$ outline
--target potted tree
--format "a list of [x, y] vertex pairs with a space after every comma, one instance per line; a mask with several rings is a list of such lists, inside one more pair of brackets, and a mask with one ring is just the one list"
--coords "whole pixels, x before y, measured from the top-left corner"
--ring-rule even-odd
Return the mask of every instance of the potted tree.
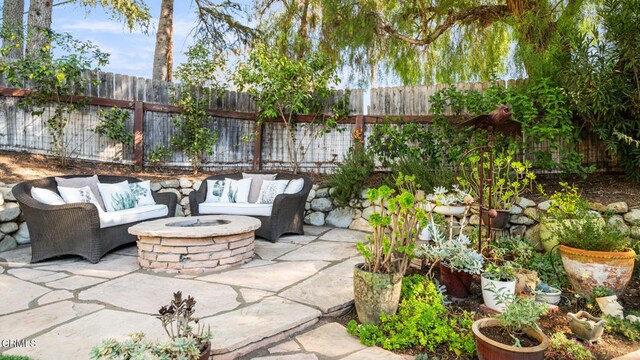
[[372, 234], [367, 236], [369, 242], [366, 246], [361, 242], [357, 244], [357, 248], [364, 258], [364, 263], [355, 265], [354, 274], [354, 293], [356, 310], [361, 323], [378, 324], [381, 312], [390, 315], [396, 314], [400, 295], [402, 279], [414, 255], [415, 245], [418, 235], [418, 229], [426, 225], [427, 214], [416, 198], [415, 176], [406, 176], [400, 173], [396, 181], [397, 192], [385, 185], [377, 189], [370, 189], [367, 194], [375, 212], [370, 216], [369, 221], [374, 230]]
[[205, 330], [199, 319], [194, 316], [196, 300], [189, 295], [185, 300], [179, 290], [173, 294], [173, 300], [167, 305], [160, 308], [158, 317], [170, 340], [160, 343], [156, 343], [146, 338], [144, 333], [131, 334], [126, 340], [107, 339], [91, 350], [90, 358], [104, 360], [129, 359], [133, 358], [203, 360], [209, 359], [211, 350], [211, 342], [212, 335], [209, 329]]
[[633, 272], [636, 254], [633, 250], [629, 248], [630, 241], [627, 234], [623, 234], [618, 227], [609, 224], [603, 225], [598, 219], [590, 218], [584, 218], [578, 222], [562, 223], [558, 232], [558, 237], [561, 243], [559, 250], [564, 268], [574, 290], [579, 294], [586, 297], [591, 297], [595, 287], [605, 287], [612, 290], [616, 295], [621, 296], [630, 281]]
[[500, 312], [504, 311], [507, 301], [502, 301], [499, 299], [511, 298], [515, 295], [516, 289], [516, 276], [513, 267], [509, 262], [502, 265], [496, 265], [495, 262], [487, 265], [481, 276], [481, 285], [483, 298], [485, 306], [493, 310]]
[[433, 216], [429, 216], [431, 221], [426, 225], [432, 235], [432, 241], [422, 245], [422, 256], [432, 263], [432, 267], [439, 263], [441, 284], [446, 287], [446, 291], [450, 296], [458, 298], [463, 298], [470, 295], [470, 287], [473, 280], [473, 275], [479, 274], [484, 264], [484, 257], [476, 251], [470, 248], [471, 242], [467, 235], [463, 232], [465, 224], [462, 220], [460, 232], [455, 235], [450, 223], [446, 236], [440, 226], [433, 221]]
[[542, 332], [537, 325], [539, 319], [547, 310], [546, 304], [537, 303], [534, 299], [528, 297], [510, 296], [500, 300], [507, 302], [505, 311], [494, 318], [483, 318], [474, 322], [472, 328], [476, 341], [478, 356], [479, 360], [508, 359], [543, 360], [545, 351], [549, 345], [549, 340]]
[[461, 183], [471, 188], [475, 194], [483, 197], [484, 204], [482, 222], [488, 224], [491, 217], [491, 227], [497, 229], [503, 229], [508, 226], [511, 208], [524, 190], [531, 188], [536, 176], [530, 170], [532, 165], [527, 161], [521, 162], [515, 160], [513, 149], [506, 152], [494, 154], [493, 173], [490, 172], [489, 154], [485, 154], [486, 158], [483, 162], [483, 171], [484, 177], [490, 176], [491, 190], [487, 185], [481, 190], [480, 156], [470, 157], [467, 166], [461, 168], [462, 172]]

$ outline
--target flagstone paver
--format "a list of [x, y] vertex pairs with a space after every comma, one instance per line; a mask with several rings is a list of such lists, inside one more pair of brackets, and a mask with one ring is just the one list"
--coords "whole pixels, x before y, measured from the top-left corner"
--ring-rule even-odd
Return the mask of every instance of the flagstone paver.
[[[346, 357], [342, 358], [342, 360], [401, 360], [405, 360], [405, 357], [390, 352], [377, 347], [369, 347], [365, 349], [357, 352]], [[411, 359], [414, 357], [408, 357]]]
[[13, 250], [0, 253], [0, 265], [4, 266], [13, 267], [19, 267], [30, 266], [31, 254], [31, 246], [22, 246]]
[[310, 243], [312, 241], [316, 240], [317, 236], [301, 235], [291, 235], [289, 236], [285, 236], [279, 239], [278, 238], [278, 243], [287, 243], [300, 244], [302, 245]]
[[223, 354], [270, 337], [299, 326], [318, 318], [321, 314], [319, 310], [278, 297], [269, 297], [255, 304], [226, 313], [201, 320], [205, 325], [210, 325], [213, 334], [212, 345], [212, 353], [217, 354]]
[[306, 351], [311, 352], [318, 353], [325, 356], [332, 357], [345, 356], [349, 354], [367, 348], [358, 339], [352, 336], [345, 336], [346, 329], [342, 325], [335, 323], [329, 323], [296, 337], [296, 339]]
[[136, 245], [134, 243], [134, 245], [126, 247], [120, 248], [118, 250], [114, 251], [114, 254], [122, 255], [127, 256], [133, 256], [137, 257], [138, 255], [138, 250]]
[[185, 295], [189, 295], [195, 298], [199, 304], [204, 304], [197, 307], [197, 315], [202, 317], [211, 315], [236, 308], [240, 304], [237, 300], [238, 293], [229, 286], [184, 279], [166, 277], [143, 273], [134, 273], [110, 281], [83, 291], [79, 295], [79, 300], [92, 300], [110, 304], [125, 309], [155, 315], [160, 307], [167, 304], [172, 298], [172, 292], [181, 291]]
[[259, 289], [274, 291], [278, 291], [282, 289], [314, 275], [323, 268], [327, 266], [328, 262], [318, 261], [302, 261], [300, 262], [284, 262], [267, 265], [256, 268], [245, 268], [227, 271], [199, 277], [198, 279], [203, 281], [234, 285]]
[[129, 333], [143, 332], [151, 339], [162, 339], [166, 336], [159, 324], [159, 320], [152, 316], [142, 314], [104, 309], [62, 325], [42, 335], [35, 337], [35, 347], [29, 348], [16, 348], [9, 350], [7, 354], [26, 355], [40, 360], [83, 359], [88, 359], [90, 350], [104, 340], [111, 338], [124, 339]]
[[243, 289], [239, 289], [239, 291], [245, 303], [250, 303], [258, 301], [270, 296], [274, 295], [275, 293], [268, 291], [246, 288], [241, 288]]
[[334, 228], [326, 226], [314, 226], [304, 225], [304, 231], [305, 235], [311, 235], [315, 236], [320, 235]]
[[125, 275], [140, 269], [137, 258], [133, 262], [130, 256], [113, 255], [103, 259], [98, 264], [92, 264], [87, 261], [81, 261], [71, 267], [67, 264], [48, 265], [36, 268], [41, 270], [56, 271], [68, 271], [74, 274], [79, 275], [106, 278], [113, 278]]
[[0, 323], [5, 325], [0, 328], [0, 339], [23, 339], [46, 329], [101, 309], [104, 307], [96, 304], [79, 304], [68, 301], [64, 301], [57, 303], [43, 306], [33, 309], [7, 315], [0, 317]]
[[49, 289], [32, 283], [15, 278], [6, 274], [2, 274], [0, 277], [0, 305], [0, 315], [12, 313], [21, 310], [27, 309], [31, 301], [50, 291]]
[[336, 228], [327, 232], [318, 239], [321, 240], [328, 241], [332, 241], [347, 242], [356, 243], [360, 241], [365, 241], [367, 233], [346, 229]]
[[95, 285], [105, 281], [105, 279], [101, 278], [92, 277], [77, 275], [74, 275], [46, 283], [46, 286], [57, 289], [77, 290]]
[[272, 260], [284, 254], [294, 250], [300, 247], [300, 245], [289, 243], [273, 243], [266, 241], [255, 240], [255, 252], [261, 259], [266, 260]]
[[300, 344], [295, 341], [291, 340], [290, 341], [286, 341], [276, 346], [272, 347], [268, 349], [269, 353], [274, 354], [281, 353], [294, 352], [298, 352], [302, 350]]
[[69, 299], [73, 298], [73, 293], [67, 290], [54, 290], [40, 297], [37, 301], [39, 305], [44, 305], [55, 302]]
[[58, 280], [62, 278], [68, 277], [70, 275], [60, 272], [56, 272], [37, 270], [30, 268], [16, 268], [8, 271], [8, 273], [22, 280], [35, 282], [39, 283], [43, 283]]
[[276, 355], [272, 355], [260, 357], [253, 358], [253, 360], [318, 360], [318, 358], [315, 354], [303, 353], [296, 353], [298, 354]]
[[335, 261], [342, 260], [357, 255], [357, 251], [354, 245], [350, 243], [332, 242], [316, 241], [278, 258], [278, 260], [293, 261], [310, 261], [314, 260]]

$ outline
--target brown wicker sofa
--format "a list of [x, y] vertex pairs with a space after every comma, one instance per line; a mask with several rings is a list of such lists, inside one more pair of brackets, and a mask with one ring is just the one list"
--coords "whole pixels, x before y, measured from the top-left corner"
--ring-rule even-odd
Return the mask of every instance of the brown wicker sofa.
[[[313, 184], [310, 178], [304, 175], [287, 173], [280, 173], [273, 171], [271, 172], [248, 172], [252, 174], [272, 174], [277, 173], [276, 180], [289, 180], [302, 178], [304, 182], [303, 188], [298, 193], [292, 194], [281, 194], [276, 196], [270, 210], [270, 214], [264, 216], [248, 214], [246, 215], [259, 219], [261, 222], [261, 227], [256, 231], [256, 235], [268, 240], [274, 242], [282, 235], [286, 233], [297, 234], [304, 234], [303, 225], [305, 206], [306, 201]], [[199, 189], [189, 194], [190, 207], [192, 216], [214, 214], [227, 214], [224, 209], [211, 212], [201, 212], [200, 205], [205, 202], [207, 191], [207, 180], [242, 179], [242, 173], [235, 173], [233, 174], [227, 174], [210, 176], [203, 181]], [[254, 204], [246, 204], [250, 207]]]
[[[63, 255], [80, 255], [92, 263], [97, 263], [103, 255], [115, 248], [124, 244], [135, 242], [137, 238], [127, 232], [129, 227], [142, 221], [126, 223], [102, 228], [98, 210], [94, 204], [88, 203], [73, 203], [62, 205], [47, 205], [37, 201], [31, 197], [31, 187], [45, 188], [57, 192], [57, 184], [54, 176], [45, 178], [27, 181], [17, 184], [12, 191], [19, 204], [28, 227], [31, 239], [32, 255], [31, 263]], [[166, 205], [169, 213], [164, 217], [174, 216], [177, 203], [177, 195], [172, 193], [160, 193], [152, 192], [155, 203]], [[118, 183], [126, 180], [132, 183], [142, 181], [131, 177], [98, 175], [99, 183]], [[63, 178], [84, 177], [88, 175], [70, 175]]]

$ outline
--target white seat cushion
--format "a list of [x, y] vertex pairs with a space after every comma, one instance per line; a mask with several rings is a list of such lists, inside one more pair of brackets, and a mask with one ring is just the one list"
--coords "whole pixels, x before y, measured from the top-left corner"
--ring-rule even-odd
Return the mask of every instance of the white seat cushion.
[[150, 219], [166, 216], [168, 213], [168, 206], [161, 204], [154, 205], [148, 205], [136, 207], [124, 210], [108, 212], [99, 212], [100, 222], [100, 227], [105, 228], [130, 223]]
[[199, 204], [199, 210], [200, 214], [217, 214], [236, 215], [259, 216], [271, 216], [271, 212], [273, 204], [262, 204], [240, 203], [205, 203], [207, 202]]

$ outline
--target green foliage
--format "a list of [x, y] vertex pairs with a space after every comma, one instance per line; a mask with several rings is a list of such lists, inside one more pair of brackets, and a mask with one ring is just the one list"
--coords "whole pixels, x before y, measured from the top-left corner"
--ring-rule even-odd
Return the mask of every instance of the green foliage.
[[596, 19], [582, 30], [576, 32], [566, 39], [565, 45], [571, 52], [571, 56], [560, 60], [555, 66], [560, 69], [558, 80], [567, 90], [571, 98], [572, 107], [581, 118], [583, 123], [594, 131], [612, 153], [620, 155], [621, 164], [632, 179], [640, 180], [640, 148], [632, 140], [640, 140], [640, 99], [637, 95], [640, 90], [640, 22], [638, 18], [640, 11], [640, 1], [629, 1], [604, 0], [595, 7]]
[[14, 355], [10, 355], [0, 354], [0, 360], [30, 360], [31, 358], [27, 356]]
[[131, 116], [130, 111], [120, 108], [114, 107], [108, 111], [99, 110], [100, 123], [94, 130], [97, 134], [108, 137], [110, 139], [128, 146], [133, 146], [134, 134], [126, 129], [126, 123], [130, 120]]
[[[567, 182], [559, 182], [559, 183], [563, 190], [555, 192], [549, 198], [550, 206], [546, 213], [547, 216], [553, 219], [563, 220], [564, 219], [572, 219], [584, 217], [589, 210], [588, 203], [582, 199], [578, 188], [574, 185], [569, 186]], [[545, 193], [541, 191], [544, 197], [547, 197]]]
[[[323, 115], [328, 104], [335, 96], [332, 88], [339, 80], [335, 67], [323, 56], [316, 52], [307, 53], [304, 57], [297, 59], [290, 58], [260, 42], [252, 50], [247, 61], [239, 64], [233, 77], [240, 91], [248, 91], [260, 109], [258, 116], [260, 121], [267, 119], [277, 119], [282, 122], [287, 132], [287, 148], [293, 172], [296, 173], [312, 139], [322, 136], [332, 129], [339, 129], [337, 120], [341, 117], [349, 114], [347, 94], [334, 104], [330, 116]], [[313, 117], [310, 122], [301, 125], [303, 133], [301, 139], [297, 133], [298, 128], [296, 117], [307, 113]]]
[[172, 156], [173, 153], [171, 149], [163, 145], [159, 145], [149, 153], [149, 161], [154, 164], [163, 162], [165, 161]]
[[379, 326], [365, 324], [357, 325], [354, 319], [349, 324], [347, 329], [350, 334], [360, 337], [362, 343], [371, 346], [377, 345], [389, 350], [412, 348], [433, 352], [436, 347], [443, 345], [460, 357], [472, 357], [475, 353], [475, 342], [471, 330], [471, 326], [474, 320], [473, 314], [465, 311], [458, 313], [452, 313], [443, 303], [443, 297], [433, 282], [423, 275], [412, 275], [403, 278], [401, 297], [397, 314], [391, 316], [381, 315], [381, 322]]
[[[524, 140], [506, 139], [507, 143], [498, 146], [499, 150], [502, 146], [519, 147], [525, 149], [544, 141], [550, 147], [546, 150], [540, 150], [534, 153], [536, 167], [551, 170], [557, 169], [567, 173], [585, 174], [591, 172], [594, 168], [582, 166], [582, 157], [576, 150], [578, 139], [578, 130], [573, 126], [572, 113], [565, 89], [553, 85], [549, 79], [541, 79], [535, 82], [529, 82], [525, 86], [507, 88], [494, 83], [481, 93], [475, 90], [458, 90], [452, 86], [435, 93], [431, 98], [432, 110], [436, 116], [444, 118], [445, 111], [448, 107], [455, 115], [470, 114], [486, 114], [494, 110], [497, 104], [509, 104], [514, 113], [512, 120], [521, 123], [524, 136]], [[552, 160], [552, 152], [559, 152], [559, 161]], [[473, 133], [481, 133], [475, 129]]]
[[490, 263], [484, 268], [483, 276], [488, 279], [496, 281], [512, 281], [516, 279], [516, 275], [513, 267], [510, 263], [506, 263], [502, 265], [498, 265], [494, 263]]
[[350, 148], [343, 161], [339, 163], [337, 169], [329, 180], [329, 185], [333, 190], [332, 198], [337, 201], [340, 206], [344, 206], [348, 205], [351, 199], [358, 199], [361, 190], [369, 177], [375, 171], [375, 164], [372, 154], [365, 149], [359, 148]]
[[126, 23], [129, 30], [132, 31], [138, 26], [143, 32], [147, 32], [151, 18], [148, 6], [141, 0], [79, 0], [83, 5], [93, 7], [101, 6], [110, 12], [112, 17], [118, 20], [124, 20]]
[[627, 235], [622, 233], [619, 227], [610, 224], [602, 225], [601, 219], [597, 218], [585, 218], [578, 221], [563, 222], [559, 224], [559, 230], [557, 236], [562, 244], [574, 248], [586, 250], [612, 252], [623, 251], [630, 246], [630, 241]]
[[364, 258], [363, 270], [376, 273], [397, 273], [404, 274], [414, 256], [415, 242], [418, 237], [418, 228], [424, 228], [427, 220], [427, 214], [416, 198], [416, 192], [415, 177], [399, 174], [396, 181], [397, 193], [386, 185], [371, 189], [367, 192], [367, 196], [373, 207], [373, 213], [369, 216], [369, 221], [374, 230], [372, 235], [367, 235], [368, 245], [358, 242], [357, 248]]
[[569, 354], [573, 360], [590, 360], [595, 359], [595, 356], [582, 344], [576, 340], [571, 340], [567, 338], [562, 332], [557, 332], [552, 335], [550, 339], [550, 344], [553, 350], [560, 350], [565, 352]]
[[606, 316], [607, 324], [605, 329], [607, 333], [613, 334], [617, 334], [622, 336], [633, 342], [637, 342], [640, 341], [640, 323], [636, 322], [631, 322], [626, 319], [621, 319], [617, 317], [611, 316]]
[[437, 165], [429, 166], [420, 158], [415, 156], [408, 155], [398, 158], [391, 166], [391, 173], [402, 173], [412, 175], [416, 177], [416, 183], [419, 184], [421, 189], [432, 189], [438, 187], [450, 188], [454, 183], [454, 174], [452, 168], [453, 167]]
[[221, 53], [210, 49], [200, 42], [188, 48], [186, 53], [187, 61], [178, 66], [175, 76], [176, 80], [180, 82], [180, 87], [173, 89], [176, 93], [174, 98], [182, 113], [173, 119], [177, 132], [171, 139], [171, 147], [183, 151], [190, 161], [194, 172], [198, 172], [202, 166], [204, 154], [212, 156], [218, 137], [218, 131], [210, 129], [211, 119], [207, 112], [211, 97], [217, 97], [223, 90], [222, 85], [216, 81], [225, 65], [224, 57]]
[[[26, 85], [34, 91], [28, 93], [18, 104], [21, 108], [28, 110], [35, 116], [43, 116], [47, 108], [53, 108], [43, 120], [50, 131], [51, 137], [52, 152], [58, 156], [62, 166], [66, 166], [68, 158], [73, 152], [69, 147], [69, 142], [65, 130], [72, 113], [84, 107], [87, 103], [88, 99], [77, 101], [74, 96], [84, 93], [88, 85], [92, 83], [85, 74], [91, 71], [96, 72], [107, 63], [108, 55], [99, 51], [97, 46], [89, 42], [82, 42], [74, 39], [68, 34], [62, 34], [51, 32], [46, 32], [48, 45], [43, 49], [33, 54], [28, 54], [14, 61], [0, 61], [0, 72], [9, 86], [22, 88]], [[5, 56], [12, 48], [0, 48], [0, 55]], [[56, 57], [54, 53], [63, 55]]]
[[528, 297], [523, 297], [512, 294], [498, 294], [496, 295], [502, 298], [497, 303], [506, 303], [506, 307], [504, 312], [496, 316], [502, 326], [513, 336], [514, 334], [521, 333], [524, 328], [528, 327], [537, 328], [537, 324], [541, 316], [547, 312], [547, 308], [546, 303], [537, 303], [534, 298]]

